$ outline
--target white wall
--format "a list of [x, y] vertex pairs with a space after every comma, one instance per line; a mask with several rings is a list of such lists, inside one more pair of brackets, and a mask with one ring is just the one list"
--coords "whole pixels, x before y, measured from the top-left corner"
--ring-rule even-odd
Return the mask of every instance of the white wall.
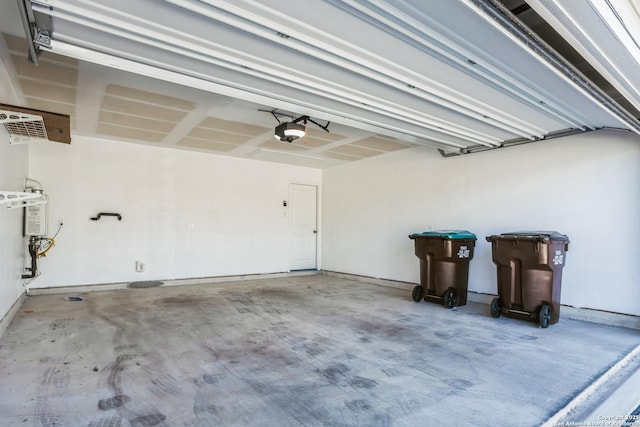
[[[0, 320], [4, 316], [23, 291], [21, 275], [25, 273], [24, 267], [26, 248], [26, 242], [22, 236], [23, 209], [8, 209], [4, 206], [0, 206]], [[4, 131], [0, 129], [0, 191], [23, 191], [24, 181], [28, 171], [28, 149], [27, 145], [9, 146], [8, 137]]]
[[[56, 245], [40, 264], [42, 276], [32, 283], [32, 287], [41, 287], [230, 275], [287, 271], [289, 267], [286, 210], [281, 203], [288, 199], [289, 181], [321, 183], [321, 172], [314, 169], [198, 153], [73, 136], [72, 145], [54, 144], [33, 145], [31, 149], [31, 176], [41, 182], [50, 199], [49, 234], [54, 234], [60, 219], [65, 224], [56, 240]], [[100, 212], [116, 212], [122, 214], [123, 221], [108, 216], [94, 222], [88, 219]], [[146, 272], [135, 272], [135, 260], [146, 262]]]
[[640, 264], [638, 260], [640, 241], [640, 136], [614, 131], [600, 131], [582, 135], [500, 150], [444, 159], [433, 150], [416, 148], [329, 169], [323, 174], [323, 268], [327, 270], [419, 283], [419, 263], [413, 252], [413, 244], [407, 234], [433, 229], [468, 229], [478, 235], [475, 258], [471, 262], [469, 290], [496, 294], [496, 269], [491, 260], [491, 248], [484, 236], [518, 230], [557, 230], [569, 236], [571, 241], [562, 283], [562, 304], [640, 315]]

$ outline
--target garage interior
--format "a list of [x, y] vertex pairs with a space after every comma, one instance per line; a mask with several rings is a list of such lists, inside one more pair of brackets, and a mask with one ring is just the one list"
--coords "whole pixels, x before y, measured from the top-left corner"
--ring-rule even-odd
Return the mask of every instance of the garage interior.
[[[0, 4], [0, 266], [0, 425], [64, 426], [289, 425], [535, 425], [613, 420], [627, 426], [639, 415], [640, 271], [636, 260], [640, 212], [640, 9], [634, 0], [567, 2], [556, 0], [506, 0], [406, 1], [338, 0], [304, 2], [181, 0], [156, 1], [16, 0]], [[519, 230], [558, 230], [571, 239], [563, 274], [561, 321], [547, 329], [515, 319], [489, 317], [488, 303], [496, 293], [496, 269], [485, 236]], [[411, 288], [421, 280], [410, 233], [465, 228], [478, 236], [469, 274], [469, 303], [453, 309], [411, 301]], [[25, 212], [33, 207], [44, 216], [34, 240], [26, 236]], [[48, 251], [33, 264], [28, 244], [33, 241]], [[46, 130], [44, 136], [21, 131]]]

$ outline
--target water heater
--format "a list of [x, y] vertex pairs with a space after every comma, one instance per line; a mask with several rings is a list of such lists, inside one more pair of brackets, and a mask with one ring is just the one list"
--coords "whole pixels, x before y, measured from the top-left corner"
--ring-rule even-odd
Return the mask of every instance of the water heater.
[[[30, 237], [47, 236], [47, 206], [46, 202], [41, 204], [29, 205], [25, 207], [24, 224], [24, 236]], [[41, 197], [46, 200], [47, 196], [41, 192]]]

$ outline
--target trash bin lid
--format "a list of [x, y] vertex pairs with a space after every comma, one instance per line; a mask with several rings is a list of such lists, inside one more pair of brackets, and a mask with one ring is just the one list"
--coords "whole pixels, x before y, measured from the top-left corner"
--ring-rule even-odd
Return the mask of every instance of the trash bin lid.
[[569, 243], [569, 237], [556, 231], [519, 231], [515, 232], [501, 233], [500, 235], [496, 235], [487, 237], [487, 240], [498, 238], [513, 239], [534, 239], [538, 240], [559, 241], [564, 241]]
[[476, 239], [476, 235], [470, 231], [464, 230], [441, 230], [437, 231], [431, 231], [419, 233], [414, 233], [408, 236], [412, 239], [419, 236], [426, 237], [439, 237], [443, 239]]

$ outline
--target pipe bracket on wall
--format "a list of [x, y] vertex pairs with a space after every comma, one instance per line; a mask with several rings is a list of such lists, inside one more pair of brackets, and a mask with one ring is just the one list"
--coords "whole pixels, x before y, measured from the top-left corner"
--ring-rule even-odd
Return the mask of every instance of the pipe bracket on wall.
[[97, 221], [101, 219], [101, 217], [106, 216], [110, 216], [117, 217], [118, 221], [121, 221], [122, 219], [122, 215], [118, 213], [109, 213], [102, 212], [97, 215], [98, 216], [88, 218], [93, 221]]

